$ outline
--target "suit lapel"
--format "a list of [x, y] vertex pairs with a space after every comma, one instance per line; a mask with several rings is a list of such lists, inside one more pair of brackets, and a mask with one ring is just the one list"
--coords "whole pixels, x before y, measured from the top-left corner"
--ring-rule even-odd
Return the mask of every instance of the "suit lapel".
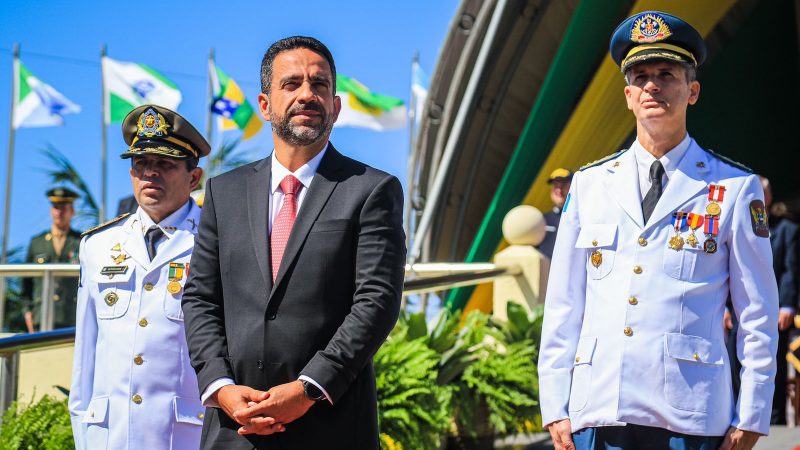
[[330, 144], [308, 189], [295, 221], [285, 250], [283, 255], [275, 283], [272, 287], [270, 297], [275, 291], [275, 287], [280, 284], [286, 274], [288, 268], [296, 257], [312, 226], [316, 220], [338, 182], [334, 176], [342, 163], [342, 157], [335, 149], [332, 144]]
[[640, 190], [638, 183], [638, 173], [634, 150], [628, 150], [607, 168], [608, 172], [606, 180], [606, 184], [613, 197], [629, 217], [640, 229], [644, 227], [641, 206]]
[[708, 155], [692, 140], [689, 148], [679, 164], [657, 204], [646, 226], [648, 229], [676, 210], [689, 199], [708, 186], [706, 178], [709, 168]]
[[268, 236], [269, 232], [268, 224], [271, 172], [271, 157], [269, 156], [254, 167], [247, 181], [247, 207], [251, 234], [258, 265], [263, 277], [266, 288], [270, 290], [272, 286]]

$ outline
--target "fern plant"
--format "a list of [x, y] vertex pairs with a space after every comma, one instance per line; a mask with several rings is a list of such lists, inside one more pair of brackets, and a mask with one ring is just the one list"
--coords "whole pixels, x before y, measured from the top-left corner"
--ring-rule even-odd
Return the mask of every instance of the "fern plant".
[[377, 353], [374, 362], [378, 395], [379, 425], [383, 449], [435, 450], [439, 448], [441, 438], [449, 423], [449, 391], [436, 383], [436, 371], [439, 361], [438, 355], [426, 345], [423, 338], [408, 340], [396, 335], [386, 342]]
[[58, 400], [51, 396], [46, 395], [26, 407], [17, 401], [13, 402], [3, 416], [3, 421], [0, 430], [0, 450], [65, 450], [74, 448], [70, 417], [67, 406], [67, 399]]

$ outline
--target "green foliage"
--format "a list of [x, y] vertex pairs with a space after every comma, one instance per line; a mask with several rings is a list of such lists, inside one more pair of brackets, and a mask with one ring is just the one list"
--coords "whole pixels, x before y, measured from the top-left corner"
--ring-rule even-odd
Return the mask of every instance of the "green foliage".
[[0, 428], [0, 450], [64, 450], [73, 449], [74, 445], [71, 428], [70, 416], [67, 407], [67, 399], [59, 400], [47, 395], [25, 408], [17, 401], [12, 404], [3, 416], [2, 428]]
[[40, 150], [49, 161], [51, 167], [43, 171], [50, 176], [52, 184], [60, 186], [67, 186], [72, 188], [80, 195], [78, 203], [80, 205], [75, 210], [75, 220], [83, 225], [81, 226], [72, 228], [88, 228], [97, 224], [99, 220], [99, 209], [88, 185], [69, 159], [62, 153], [52, 145], [48, 144], [45, 148]]
[[[541, 327], [541, 307], [528, 314], [523, 307], [513, 302], [509, 304], [509, 322], [499, 323], [480, 311], [471, 311], [462, 325], [458, 312], [443, 311], [429, 327], [422, 313], [402, 315], [395, 329], [376, 357], [376, 371], [378, 379], [379, 405], [379, 419], [383, 448], [421, 449], [438, 448], [442, 432], [454, 432], [461, 438], [539, 430], [536, 357]], [[432, 418], [432, 411], [443, 414], [445, 424], [417, 417], [420, 407]], [[409, 420], [415, 420], [427, 427], [425, 432], [417, 431], [407, 424]], [[424, 399], [415, 397], [415, 386], [426, 386]], [[438, 388], [431, 388], [432, 380]], [[412, 393], [407, 396], [401, 394], [407, 391]], [[392, 398], [388, 402], [380, 398]]]
[[[0, 330], [4, 332], [18, 333], [27, 331], [24, 318], [24, 312], [30, 307], [26, 299], [22, 298], [22, 287], [21, 278], [5, 278], [5, 293], [6, 297], [5, 312], [5, 323], [0, 325]], [[7, 251], [7, 263], [12, 264], [22, 263], [24, 259], [24, 247], [18, 246]]]
[[426, 346], [423, 337], [414, 340], [390, 339], [381, 347], [374, 360], [378, 390], [379, 427], [382, 433], [390, 436], [392, 441], [407, 449], [434, 450], [439, 448], [440, 439], [449, 423], [448, 398], [448, 391], [435, 383], [436, 370], [439, 360], [437, 354]]

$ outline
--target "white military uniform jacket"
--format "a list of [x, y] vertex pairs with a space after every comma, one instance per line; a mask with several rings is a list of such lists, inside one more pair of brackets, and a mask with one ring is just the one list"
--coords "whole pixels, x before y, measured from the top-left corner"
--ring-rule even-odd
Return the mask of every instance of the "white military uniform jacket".
[[[184, 331], [181, 299], [201, 209], [191, 200], [160, 224], [166, 235], [159, 242], [156, 255], [151, 263], [146, 248], [142, 226], [144, 213], [141, 208], [135, 213], [84, 237], [80, 247], [81, 283], [79, 290], [73, 377], [69, 405], [77, 450], [130, 449], [152, 450], [171, 449], [198, 450], [204, 409], [200, 402], [195, 371], [190, 365]], [[172, 294], [168, 289], [171, 278], [179, 283], [181, 289]], [[126, 266], [126, 270], [116, 268]]]
[[[589, 427], [624, 425], [629, 423], [662, 428], [691, 435], [722, 436], [730, 426], [768, 434], [774, 384], [778, 299], [769, 238], [755, 235], [756, 223], [767, 236], [763, 220], [751, 214], [751, 207], [764, 200], [759, 178], [701, 148], [692, 140], [647, 223], [643, 222], [635, 152], [627, 150], [575, 174], [560, 223], [549, 277], [539, 362], [541, 408], [544, 425], [569, 417], [573, 431]], [[705, 215], [710, 184], [725, 186], [715, 253], [703, 252], [706, 237], [702, 227], [694, 233], [700, 242], [696, 248], [687, 244], [680, 250], [669, 249], [668, 240], [676, 234], [670, 223], [675, 211]], [[743, 366], [738, 404], [733, 403], [729, 362], [725, 348], [722, 316], [729, 293], [741, 326], [738, 337], [738, 354]], [[683, 229], [682, 238], [689, 237], [688, 228]]]

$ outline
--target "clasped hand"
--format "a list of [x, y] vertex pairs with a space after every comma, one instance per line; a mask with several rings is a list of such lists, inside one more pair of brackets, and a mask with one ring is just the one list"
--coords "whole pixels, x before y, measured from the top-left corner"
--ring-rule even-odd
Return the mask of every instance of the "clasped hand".
[[301, 381], [294, 381], [289, 383], [276, 386], [267, 391], [259, 391], [246, 386], [236, 385], [224, 386], [214, 394], [221, 409], [241, 426], [237, 431], [239, 435], [247, 435], [251, 434], [266, 435], [285, 431], [285, 425], [303, 416], [314, 403], [306, 397]]

